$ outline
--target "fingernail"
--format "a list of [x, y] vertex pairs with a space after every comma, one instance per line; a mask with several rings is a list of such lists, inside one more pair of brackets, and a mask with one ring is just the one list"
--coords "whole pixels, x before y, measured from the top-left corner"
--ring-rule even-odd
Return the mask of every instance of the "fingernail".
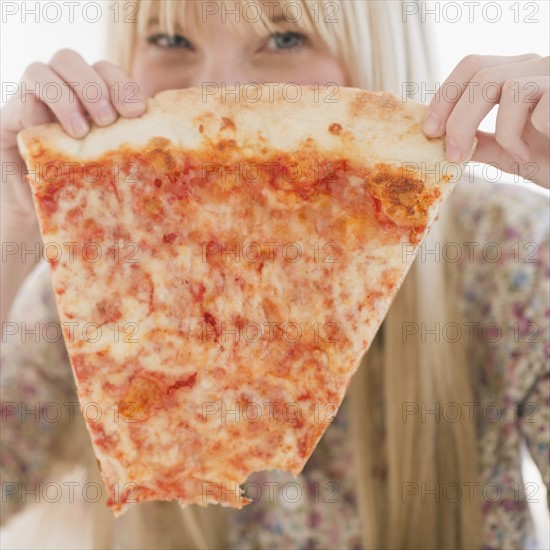
[[441, 119], [438, 115], [434, 113], [430, 113], [425, 120], [423, 124], [423, 129], [426, 134], [432, 135], [437, 133], [440, 128], [441, 124]]
[[126, 103], [125, 102], [125, 106], [128, 112], [133, 113], [141, 113], [145, 111], [146, 107], [146, 103], [140, 100], [136, 102]]
[[102, 102], [98, 105], [97, 116], [100, 124], [104, 125], [108, 125], [114, 122], [117, 117], [116, 113], [109, 103], [105, 101], [106, 102]]
[[89, 125], [84, 117], [80, 114], [76, 114], [71, 117], [71, 126], [73, 131], [76, 136], [81, 137], [87, 134], [89, 130]]
[[451, 139], [447, 139], [446, 146], [446, 155], [448, 159], [452, 162], [459, 163], [461, 159], [461, 152], [455, 142]]

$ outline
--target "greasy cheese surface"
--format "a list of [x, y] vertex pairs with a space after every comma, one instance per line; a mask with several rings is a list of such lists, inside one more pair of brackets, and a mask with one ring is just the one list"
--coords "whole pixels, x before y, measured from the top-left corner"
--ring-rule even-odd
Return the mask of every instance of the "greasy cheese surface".
[[[279, 469], [299, 473], [337, 410], [351, 377], [371, 341], [410, 264], [402, 243], [418, 243], [429, 224], [431, 206], [439, 202], [440, 191], [388, 164], [355, 165], [352, 160], [316, 151], [312, 140], [291, 154], [266, 149], [252, 157], [230, 140], [220, 140], [201, 151], [181, 150], [165, 139], [155, 139], [142, 149], [120, 148], [89, 164], [63, 165], [72, 162], [44, 148], [34, 152], [34, 160], [43, 165], [33, 189], [45, 243], [56, 242], [64, 253], [52, 261], [53, 282], [82, 407], [92, 402], [100, 408], [101, 418], [88, 405], [87, 422], [114, 512], [122, 511], [128, 502], [178, 499], [182, 504], [216, 502], [239, 507], [248, 502], [235, 491], [254, 470]], [[102, 332], [90, 329], [84, 338], [81, 327], [95, 322]], [[339, 133], [339, 125], [331, 125], [326, 132]]]

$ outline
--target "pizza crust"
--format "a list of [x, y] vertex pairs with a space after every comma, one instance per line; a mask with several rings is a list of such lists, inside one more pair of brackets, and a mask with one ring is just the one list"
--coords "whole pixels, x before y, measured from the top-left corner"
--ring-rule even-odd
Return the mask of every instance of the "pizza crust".
[[141, 147], [160, 135], [177, 146], [192, 149], [206, 145], [210, 139], [222, 136], [236, 141], [239, 147], [249, 148], [256, 153], [263, 147], [285, 151], [293, 151], [307, 140], [313, 138], [317, 147], [334, 152], [341, 151], [372, 163], [381, 162], [409, 162], [432, 167], [436, 163], [445, 166], [449, 164], [444, 153], [443, 138], [431, 139], [425, 136], [421, 129], [426, 106], [409, 100], [404, 102], [391, 93], [371, 92], [353, 88], [339, 88], [336, 93], [321, 92], [315, 87], [299, 86], [301, 97], [298, 103], [286, 100], [281, 86], [272, 91], [272, 95], [265, 86], [258, 102], [246, 101], [247, 96], [241, 87], [239, 100], [229, 92], [207, 97], [197, 88], [163, 91], [148, 101], [147, 112], [137, 119], [119, 119], [116, 124], [108, 127], [96, 127], [82, 140], [72, 139], [56, 122], [23, 130], [18, 137], [20, 152], [26, 161], [33, 158], [33, 148], [46, 147], [53, 152], [58, 151], [82, 161], [90, 160], [122, 145]]

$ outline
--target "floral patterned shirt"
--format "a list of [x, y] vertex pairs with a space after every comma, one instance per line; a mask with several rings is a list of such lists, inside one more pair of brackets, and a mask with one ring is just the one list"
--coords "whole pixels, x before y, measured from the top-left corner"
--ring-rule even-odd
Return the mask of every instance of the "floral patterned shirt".
[[[470, 359], [477, 377], [479, 406], [484, 412], [478, 424], [478, 435], [481, 470], [481, 486], [487, 488], [483, 509], [484, 549], [532, 547], [534, 534], [527, 503], [530, 498], [541, 498], [539, 488], [523, 484], [520, 457], [520, 440], [524, 439], [548, 489], [550, 485], [549, 417], [550, 405], [549, 212], [547, 199], [542, 195], [519, 187], [478, 182], [460, 184], [449, 199], [462, 235], [458, 236], [463, 243], [475, 243], [467, 257], [460, 257], [461, 285], [460, 306], [473, 331], [482, 331], [487, 345], [470, 347]], [[346, 399], [301, 474], [296, 478], [290, 474], [273, 471], [256, 473], [247, 481], [247, 493], [255, 502], [239, 511], [230, 509], [229, 546], [235, 549], [271, 549], [362, 548], [361, 525], [358, 514], [346, 404]], [[66, 420], [51, 423], [39, 414], [37, 422], [23, 422], [9, 407], [9, 403], [53, 403], [76, 402], [74, 384], [62, 337], [36, 338], [29, 334], [24, 338], [10, 338], [3, 347], [1, 378], [3, 407], [1, 461], [2, 480], [24, 481], [28, 484], [46, 479], [57, 457], [59, 443], [85, 432], [83, 423]], [[58, 321], [47, 269], [42, 269], [20, 295], [13, 309], [13, 321], [32, 325]], [[3, 524], [23, 507], [21, 500], [3, 495]], [[491, 416], [491, 409], [507, 412], [498, 421]], [[498, 498], [489, 492], [491, 487], [506, 488]]]

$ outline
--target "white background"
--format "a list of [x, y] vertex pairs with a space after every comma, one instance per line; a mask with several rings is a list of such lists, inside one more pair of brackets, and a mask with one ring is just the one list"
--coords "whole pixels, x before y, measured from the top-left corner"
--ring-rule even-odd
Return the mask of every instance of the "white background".
[[[439, 2], [432, 1], [424, 3], [425, 17], [430, 21], [436, 22], [433, 10], [437, 10], [439, 21], [434, 27], [438, 58], [438, 81], [442, 82], [462, 57], [470, 53], [500, 55], [515, 55], [534, 52], [545, 56], [549, 54], [549, 1], [504, 1], [452, 2], [448, 0]], [[26, 66], [35, 61], [47, 62], [58, 49], [67, 47], [77, 50], [90, 64], [103, 57], [104, 21], [114, 13], [108, 9], [111, 2], [101, 1], [97, 2], [103, 15], [101, 21], [85, 23], [84, 16], [93, 21], [98, 11], [89, 5], [84, 13], [81, 6], [94, 3], [83, 0], [74, 9], [75, 22], [68, 22], [69, 11], [62, 0], [38, 2], [34, 0], [17, 2], [2, 0], [0, 4], [2, 13], [0, 76], [2, 83], [2, 105], [9, 98], [5, 95], [10, 83], [17, 83]], [[541, 538], [540, 548], [550, 548], [550, 541], [548, 533], [548, 512], [545, 500], [545, 491], [543, 487], [537, 494], [540, 501], [534, 508], [539, 534]], [[21, 532], [28, 527], [22, 517], [12, 528], [2, 530], [4, 544], [21, 544]], [[538, 473], [528, 460], [525, 465], [525, 481], [541, 481]], [[494, 127], [494, 110], [484, 122], [481, 128], [490, 132]], [[45, 4], [57, 4], [63, 7], [61, 20], [55, 24], [47, 21], [56, 19], [56, 5], [49, 6], [45, 12]], [[40, 11], [38, 17], [31, 13], [37, 3]], [[18, 11], [13, 15], [9, 14], [14, 10]], [[27, 13], [25, 22], [23, 12]]]

